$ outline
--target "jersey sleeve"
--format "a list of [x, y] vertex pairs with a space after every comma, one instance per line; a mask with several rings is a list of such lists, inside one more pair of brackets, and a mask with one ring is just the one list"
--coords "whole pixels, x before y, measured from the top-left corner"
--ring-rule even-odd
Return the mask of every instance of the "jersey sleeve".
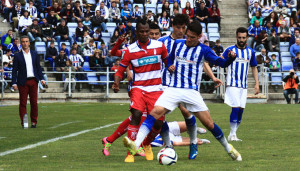
[[212, 64], [219, 66], [223, 68], [224, 68], [228, 66], [236, 59], [234, 58], [229, 58], [228, 55], [228, 51], [227, 54], [226, 58], [222, 59], [222, 58], [217, 56], [208, 46], [205, 50], [204, 55], [205, 60]]
[[227, 48], [223, 53], [223, 55], [221, 55], [225, 58], [223, 59], [228, 59], [229, 48]]
[[256, 56], [254, 51], [252, 49], [252, 53], [250, 61], [250, 66], [253, 67], [257, 66]]
[[168, 52], [164, 44], [162, 44], [162, 52], [161, 57], [164, 63], [167, 65], [168, 53]]
[[175, 41], [173, 45], [171, 53], [170, 52], [169, 57], [167, 63], [167, 68], [170, 68], [168, 67], [174, 64], [175, 55], [175, 53], [177, 46], [177, 42]]

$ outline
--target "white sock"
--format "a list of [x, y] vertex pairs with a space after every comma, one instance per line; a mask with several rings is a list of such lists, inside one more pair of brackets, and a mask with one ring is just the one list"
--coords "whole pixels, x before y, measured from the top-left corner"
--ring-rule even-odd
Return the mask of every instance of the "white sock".
[[221, 136], [223, 137], [217, 140], [224, 146], [224, 147], [228, 154], [231, 150], [231, 148], [226, 139], [225, 136]]
[[142, 124], [143, 125], [141, 125], [139, 130], [135, 141], [136, 146], [137, 150], [141, 145], [141, 144], [145, 138], [149, 133], [150, 131], [147, 126]]
[[237, 125], [237, 123], [231, 122], [230, 121], [230, 126], [231, 130], [230, 131], [230, 135], [236, 135]]
[[169, 132], [167, 131], [163, 131], [165, 132], [161, 132], [160, 134], [164, 143], [165, 143], [165, 146], [172, 147], [172, 145], [170, 139]]

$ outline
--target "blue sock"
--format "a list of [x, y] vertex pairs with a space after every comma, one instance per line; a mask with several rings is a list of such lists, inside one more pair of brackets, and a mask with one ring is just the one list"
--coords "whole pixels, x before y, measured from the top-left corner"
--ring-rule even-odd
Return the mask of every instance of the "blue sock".
[[169, 127], [166, 121], [165, 121], [162, 127], [160, 135], [161, 135], [162, 139], [165, 144], [165, 146], [171, 147], [172, 146], [169, 135]]
[[220, 127], [216, 124], [214, 122], [214, 127], [211, 131], [210, 129], [211, 133], [215, 136], [215, 138], [219, 140], [220, 139], [224, 136], [222, 131]]
[[191, 115], [190, 117], [186, 118], [185, 119], [186, 124], [187, 128], [187, 131], [190, 137], [190, 142], [193, 144], [197, 144], [197, 128], [195, 116]]
[[238, 119], [239, 109], [241, 108], [232, 108], [232, 111], [230, 117], [230, 122], [235, 123], [237, 123]]
[[140, 128], [137, 135], [135, 143], [137, 148], [138, 149], [145, 138], [151, 130], [156, 120], [152, 115], [148, 115], [147, 117], [140, 127]]
[[238, 113], [237, 126], [239, 126], [241, 122], [244, 109], [242, 108], [240, 108]]

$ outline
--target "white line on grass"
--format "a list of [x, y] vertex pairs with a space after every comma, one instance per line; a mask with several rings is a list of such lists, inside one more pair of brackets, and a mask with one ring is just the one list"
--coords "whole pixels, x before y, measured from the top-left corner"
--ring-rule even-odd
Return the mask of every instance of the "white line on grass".
[[56, 128], [70, 124], [82, 122], [84, 121], [74, 121], [72, 122], [68, 122], [59, 124], [52, 127], [49, 127], [49, 129], [53, 129]]
[[7, 137], [5, 137], [0, 137], [0, 139], [3, 139]]
[[10, 150], [3, 152], [0, 153], [0, 157], [3, 156], [14, 153], [22, 151], [29, 149], [30, 149], [43, 145], [60, 140], [68, 138], [73, 137], [86, 133], [93, 131], [99, 130], [105, 128], [122, 123], [120, 122], [116, 122], [118, 123], [114, 123], [98, 127], [91, 129], [89, 129], [77, 132], [64, 136], [58, 137], [44, 141], [39, 142], [34, 144], [28, 145], [24, 147], [17, 148], [12, 150]]

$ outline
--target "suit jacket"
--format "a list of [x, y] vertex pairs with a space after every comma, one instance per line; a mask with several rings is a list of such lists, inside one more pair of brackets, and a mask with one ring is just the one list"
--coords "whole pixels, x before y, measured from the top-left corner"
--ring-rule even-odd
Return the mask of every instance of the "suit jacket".
[[[15, 84], [23, 86], [25, 85], [27, 78], [27, 71], [25, 59], [22, 51], [17, 53], [14, 56], [13, 64], [12, 77], [12, 84]], [[40, 59], [38, 55], [35, 51], [30, 50], [31, 55], [34, 75], [37, 81], [42, 80], [44, 80], [40, 64]]]
[[[256, 56], [257, 64], [261, 64], [264, 63], [264, 58], [261, 54]], [[267, 61], [267, 59], [271, 61], [271, 60], [268, 56], [267, 54], [266, 59]]]

